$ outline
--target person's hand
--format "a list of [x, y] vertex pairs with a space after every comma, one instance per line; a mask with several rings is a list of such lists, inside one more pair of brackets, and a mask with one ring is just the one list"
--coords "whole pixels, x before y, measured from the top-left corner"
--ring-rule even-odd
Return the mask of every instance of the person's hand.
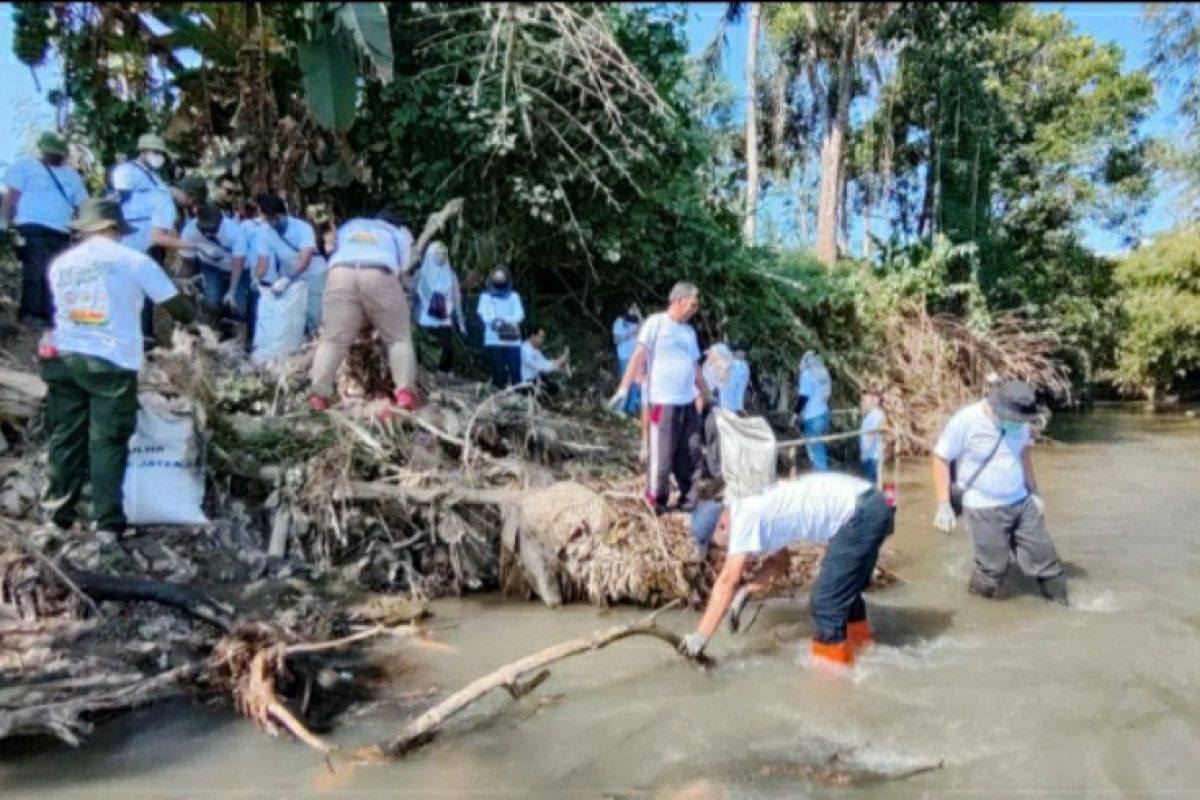
[[706, 404], [706, 399], [702, 393], [697, 395], [695, 402], [695, 407], [698, 413], [702, 414], [705, 408]]
[[291, 279], [285, 276], [276, 280], [270, 287], [274, 294], [278, 296], [283, 294], [291, 284]]
[[628, 396], [628, 388], [619, 388], [609, 400], [607, 403], [607, 408], [614, 410], [621, 406], [626, 400]]
[[953, 533], [957, 519], [950, 502], [948, 500], [939, 502], [934, 521], [934, 528], [945, 535], [950, 535]]
[[677, 648], [678, 652], [690, 658], [694, 659], [700, 656], [707, 644], [708, 638], [697, 631], [686, 635], [680, 642]]
[[1045, 501], [1036, 493], [1031, 493], [1030, 497], [1039, 515], [1044, 516], [1045, 512]]
[[236, 288], [231, 288], [224, 296], [222, 300], [222, 306], [231, 311], [236, 311], [237, 307], [236, 296]]

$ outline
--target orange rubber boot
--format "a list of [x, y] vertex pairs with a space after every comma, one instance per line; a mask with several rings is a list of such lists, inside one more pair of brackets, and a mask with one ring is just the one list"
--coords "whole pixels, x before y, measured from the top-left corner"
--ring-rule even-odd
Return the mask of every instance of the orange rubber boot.
[[854, 662], [854, 651], [849, 640], [836, 643], [823, 643], [813, 639], [811, 643], [811, 654], [815, 666], [822, 668], [833, 668], [838, 672], [852, 667]]
[[872, 630], [867, 619], [847, 623], [847, 638], [854, 652], [858, 652], [874, 643]]

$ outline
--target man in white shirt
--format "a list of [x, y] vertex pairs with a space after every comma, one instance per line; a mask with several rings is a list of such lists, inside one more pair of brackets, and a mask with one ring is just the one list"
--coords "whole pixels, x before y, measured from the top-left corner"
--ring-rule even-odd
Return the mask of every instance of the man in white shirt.
[[316, 258], [316, 238], [313, 226], [308, 222], [289, 215], [284, 201], [277, 194], [265, 193], [256, 200], [264, 224], [255, 234], [255, 275], [259, 285], [277, 296], [284, 294], [295, 282], [303, 282], [307, 289], [306, 332], [312, 336], [320, 326], [322, 319], [323, 298], [327, 282], [327, 265], [324, 259]]
[[566, 363], [570, 353], [566, 349], [558, 358], [551, 360], [544, 355], [542, 349], [545, 339], [545, 328], [537, 326], [521, 346], [521, 383], [526, 384], [534, 384], [551, 396], [557, 394], [559, 386], [546, 378], [552, 373], [560, 371]]
[[[631, 303], [626, 312], [614, 320], [612, 327], [612, 336], [616, 351], [618, 366], [618, 376], [623, 376], [636, 348], [638, 335], [642, 322], [642, 316], [637, 303]], [[641, 375], [633, 383], [626, 401], [621, 410], [628, 415], [639, 413], [641, 406]]]
[[[698, 628], [681, 642], [680, 650], [693, 657], [701, 653], [727, 611], [732, 609], [729, 626], [735, 633], [740, 626], [740, 615], [751, 593], [767, 591], [774, 577], [786, 574], [791, 563], [787, 548], [794, 543], [823, 544], [827, 547], [811, 592], [810, 611], [814, 625], [811, 649], [814, 662], [820, 666], [834, 665], [847, 667], [853, 664], [856, 652], [874, 641], [862, 596], [871, 579], [884, 539], [894, 531], [894, 513], [879, 490], [859, 478], [835, 473], [813, 473], [796, 480], [779, 482], [762, 492], [725, 505], [711, 501], [701, 504], [692, 515], [691, 530], [703, 556], [712, 542], [727, 549], [726, 558]], [[751, 556], [763, 559], [758, 568], [746, 582], [743, 575]]]
[[78, 518], [77, 505], [90, 475], [92, 489], [93, 523], [98, 531], [118, 535], [125, 527], [122, 490], [129, 441], [136, 427], [138, 373], [144, 357], [140, 321], [142, 303], [148, 299], [162, 304], [178, 321], [190, 323], [194, 310], [159, 266], [147, 256], [119, 243], [119, 238], [130, 231], [115, 199], [86, 199], [73, 226], [84, 239], [52, 262], [49, 276], [56, 307], [55, 329], [49, 334], [40, 371], [47, 386], [46, 415], [49, 428], [49, 477], [45, 503], [56, 526], [69, 529]]
[[360, 217], [349, 220], [338, 229], [335, 249], [330, 258], [330, 273], [324, 308], [324, 325], [311, 372], [312, 392], [309, 401], [314, 411], [328, 408], [338, 369], [367, 321], [378, 332], [386, 348], [395, 388], [394, 401], [396, 407], [410, 411], [416, 411], [421, 404], [417, 389], [417, 370], [410, 329], [410, 305], [401, 281], [401, 275], [409, 262], [404, 246], [404, 232], [382, 220], [383, 212], [374, 219]]
[[196, 269], [201, 276], [203, 301], [207, 312], [216, 317], [222, 309], [243, 320], [247, 312], [249, 280], [242, 280], [247, 252], [246, 236], [241, 224], [224, 214], [215, 203], [204, 203], [197, 210], [197, 215], [186, 222], [180, 238], [191, 247]]
[[680, 282], [671, 289], [667, 311], [651, 316], [641, 328], [636, 348], [615, 395], [609, 402], [610, 408], [616, 408], [627, 399], [633, 379], [646, 365], [650, 416], [647, 499], [658, 514], [668, 511], [670, 475], [674, 474], [680, 497], [679, 510], [692, 511], [697, 503], [704, 466], [703, 431], [701, 417], [708, 399], [708, 389], [698, 365], [701, 353], [695, 331], [687, 322], [699, 308], [699, 291], [692, 283]]
[[48, 268], [51, 260], [70, 245], [69, 223], [88, 195], [78, 172], [64, 163], [69, 152], [65, 140], [56, 133], [46, 131], [37, 140], [38, 158], [21, 158], [10, 166], [3, 178], [7, 190], [0, 204], [0, 232], [14, 223], [21, 240], [16, 252], [22, 264], [22, 283], [18, 313], [18, 321], [42, 327], [49, 326], [54, 314], [48, 279]]
[[860, 460], [865, 478], [873, 484], [878, 482], [879, 468], [883, 455], [883, 436], [881, 432], [886, 420], [884, 412], [881, 407], [881, 394], [874, 389], [869, 389], [863, 393], [861, 400], [862, 408], [864, 413], [859, 440]]
[[945, 535], [953, 532], [957, 516], [951, 500], [952, 483], [962, 490], [962, 506], [973, 543], [975, 566], [968, 588], [972, 594], [994, 599], [1008, 569], [1011, 553], [1024, 574], [1037, 579], [1043, 596], [1062, 605], [1068, 605], [1067, 584], [1064, 569], [1045, 525], [1044, 504], [1038, 494], [1029, 448], [1031, 436], [1029, 423], [1039, 419], [1035, 393], [1028, 385], [1017, 379], [994, 385], [986, 399], [964, 407], [953, 415], [938, 438], [932, 459], [934, 487], [939, 504], [934, 524]]

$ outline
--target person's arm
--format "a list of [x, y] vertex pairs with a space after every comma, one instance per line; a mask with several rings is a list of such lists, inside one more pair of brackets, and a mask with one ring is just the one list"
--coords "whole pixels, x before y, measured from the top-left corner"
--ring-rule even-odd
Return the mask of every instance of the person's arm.
[[168, 249], [179, 250], [191, 249], [191, 246], [182, 240], [173, 230], [154, 226], [151, 230], [151, 245], [161, 247]]
[[698, 393], [695, 402], [696, 410], [702, 413], [705, 407], [710, 401], [711, 394], [701, 368], [695, 370], [695, 384]]
[[696, 631], [707, 639], [713, 635], [730, 606], [741, 580], [748, 554], [729, 554], [726, 559], [714, 586], [704, 614]]
[[176, 213], [174, 202], [168, 193], [157, 194], [151, 214], [151, 245], [176, 250], [192, 249], [192, 245], [184, 241], [175, 233]]
[[522, 301], [519, 295], [513, 290], [512, 297], [514, 298], [516, 307], [516, 314], [514, 318], [508, 321], [515, 325], [519, 325], [525, 319], [525, 314]]
[[313, 247], [304, 247], [299, 251], [296, 262], [296, 267], [291, 277], [293, 281], [299, 280], [310, 265], [315, 251]]
[[268, 258], [268, 254], [264, 252], [258, 256], [257, 263], [255, 269], [255, 276], [258, 281], [261, 282], [265, 276], [268, 268], [269, 259]]
[[230, 292], [235, 292], [238, 287], [245, 268], [245, 256], [233, 256], [231, 260], [231, 265]]
[[635, 376], [639, 374], [646, 361], [648, 351], [645, 344], [639, 343], [636, 347], [618, 387], [618, 394], [625, 393], [627, 394]]
[[0, 202], [0, 223], [7, 225], [15, 216], [17, 205], [21, 196], [21, 191], [16, 188], [10, 186]]
[[940, 503], [949, 502], [950, 475], [950, 463], [935, 453], [931, 456], [932, 470], [932, 477], [936, 500]]
[[1030, 494], [1038, 494], [1037, 482], [1032, 462], [1031, 453], [1031, 448], [1027, 445], [1022, 451], [1021, 459], [1024, 473], [1025, 485]]

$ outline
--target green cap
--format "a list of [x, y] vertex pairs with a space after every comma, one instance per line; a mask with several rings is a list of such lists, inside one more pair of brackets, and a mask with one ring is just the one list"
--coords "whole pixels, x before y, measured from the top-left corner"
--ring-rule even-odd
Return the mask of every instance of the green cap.
[[203, 177], [193, 173], [184, 177], [177, 182], [176, 188], [182, 191], [200, 192], [207, 195], [207, 183]]
[[70, 227], [77, 232], [86, 233], [94, 233], [110, 228], [114, 228], [122, 235], [132, 234], [135, 230], [126, 223], [119, 203], [113, 199], [98, 197], [92, 197], [84, 200], [79, 209], [78, 217], [70, 223]]
[[168, 149], [164, 140], [160, 135], [152, 133], [148, 133], [140, 136], [137, 142], [137, 151], [157, 151], [169, 156], [173, 155], [169, 149]]
[[37, 140], [37, 147], [38, 151], [44, 154], [51, 154], [60, 155], [66, 157], [68, 154], [68, 148], [65, 139], [58, 134], [52, 131], [48, 131], [40, 134]]

